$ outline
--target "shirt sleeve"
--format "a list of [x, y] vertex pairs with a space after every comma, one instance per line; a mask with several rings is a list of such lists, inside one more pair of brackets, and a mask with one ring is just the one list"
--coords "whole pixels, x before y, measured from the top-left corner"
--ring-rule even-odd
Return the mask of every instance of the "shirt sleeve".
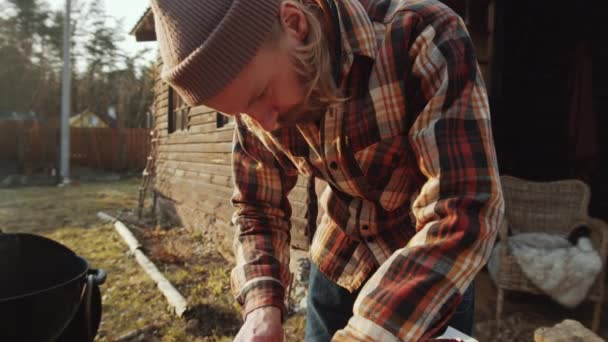
[[409, 130], [409, 139], [417, 159], [417, 164], [426, 179], [411, 208], [416, 220], [416, 234], [405, 247], [398, 250], [376, 271], [362, 289], [354, 305], [354, 315], [346, 327], [335, 334], [333, 341], [416, 341], [429, 339], [447, 321], [461, 301], [462, 295], [489, 257], [504, 210], [497, 163], [491, 130], [488, 100], [471, 42], [463, 22], [458, 16], [444, 20], [441, 25], [429, 25], [421, 29], [408, 50], [412, 69], [405, 86], [416, 85], [419, 98], [406, 100], [421, 103], [419, 114]]
[[232, 202], [236, 209], [232, 220], [236, 227], [234, 244], [236, 264], [231, 274], [231, 284], [234, 296], [242, 306], [243, 317], [255, 309], [266, 306], [275, 306], [281, 309], [285, 318], [285, 307], [284, 303], [285, 289], [290, 280], [289, 263], [290, 228], [291, 209], [287, 196], [297, 181], [297, 173], [283, 168], [278, 164], [276, 158], [257, 136], [249, 131], [241, 120], [237, 119], [233, 147], [233, 177], [235, 185]]

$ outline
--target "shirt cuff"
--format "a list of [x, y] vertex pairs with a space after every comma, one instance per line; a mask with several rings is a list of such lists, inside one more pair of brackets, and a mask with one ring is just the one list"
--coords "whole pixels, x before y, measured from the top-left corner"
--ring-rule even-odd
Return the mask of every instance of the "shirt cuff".
[[286, 308], [284, 300], [285, 296], [285, 289], [280, 283], [274, 280], [264, 279], [251, 284], [247, 290], [242, 308], [242, 316], [244, 320], [249, 313], [261, 307], [272, 306], [278, 307], [281, 311], [282, 315], [282, 322], [284, 322], [286, 315]]

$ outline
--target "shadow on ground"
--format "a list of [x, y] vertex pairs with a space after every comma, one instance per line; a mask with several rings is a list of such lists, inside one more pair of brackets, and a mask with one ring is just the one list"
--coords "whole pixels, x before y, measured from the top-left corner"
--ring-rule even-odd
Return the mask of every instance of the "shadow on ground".
[[228, 310], [220, 306], [207, 304], [199, 304], [189, 310], [186, 316], [188, 320], [187, 329], [192, 335], [201, 337], [214, 336], [233, 336], [237, 334], [242, 321], [240, 317], [232, 310]]

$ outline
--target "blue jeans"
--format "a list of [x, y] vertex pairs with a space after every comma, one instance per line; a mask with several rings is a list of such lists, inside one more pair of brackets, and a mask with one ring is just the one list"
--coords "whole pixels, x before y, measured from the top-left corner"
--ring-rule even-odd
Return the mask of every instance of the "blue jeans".
[[[353, 306], [359, 291], [352, 293], [331, 281], [323, 274], [318, 269], [314, 264], [311, 264], [310, 274], [308, 288], [307, 307], [306, 330], [306, 342], [323, 342], [330, 341], [335, 332], [345, 327], [353, 314]], [[456, 329], [468, 335], [472, 335], [474, 310], [474, 284], [471, 284], [465, 292], [461, 303], [447, 325], [451, 326]], [[443, 333], [440, 331], [437, 336]], [[444, 330], [447, 326], [440, 330]]]

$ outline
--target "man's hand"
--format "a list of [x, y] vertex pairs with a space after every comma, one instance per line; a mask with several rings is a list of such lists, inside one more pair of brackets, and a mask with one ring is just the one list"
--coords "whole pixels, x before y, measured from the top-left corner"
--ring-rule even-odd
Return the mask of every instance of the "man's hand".
[[257, 309], [249, 313], [247, 316], [244, 324], [235, 338], [234, 342], [283, 342], [283, 334], [284, 334], [281, 321], [281, 312], [279, 308], [270, 306]]

